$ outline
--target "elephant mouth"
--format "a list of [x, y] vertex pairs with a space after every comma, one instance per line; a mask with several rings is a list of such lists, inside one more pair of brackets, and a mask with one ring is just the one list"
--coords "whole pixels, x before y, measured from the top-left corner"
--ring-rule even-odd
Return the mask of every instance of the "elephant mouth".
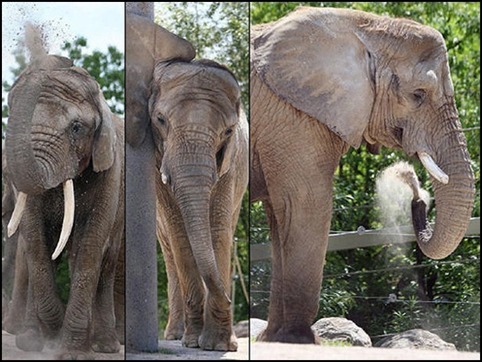
[[402, 146], [403, 142], [403, 128], [399, 127], [394, 127], [393, 132], [394, 137], [397, 143], [401, 146]]

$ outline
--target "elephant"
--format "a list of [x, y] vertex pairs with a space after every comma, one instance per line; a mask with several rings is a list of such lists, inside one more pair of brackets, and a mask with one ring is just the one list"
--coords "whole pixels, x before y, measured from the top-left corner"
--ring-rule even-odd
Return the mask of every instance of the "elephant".
[[169, 319], [165, 335], [168, 340], [182, 337], [183, 346], [208, 350], [237, 351], [237, 341], [232, 329], [231, 302], [229, 295], [231, 282], [230, 268], [234, 233], [240, 211], [242, 198], [248, 183], [248, 124], [240, 100], [240, 90], [235, 76], [225, 67], [211, 60], [189, 60], [158, 61], [155, 68], [148, 109], [156, 150], [157, 234], [163, 252], [168, 279]]
[[250, 196], [252, 201], [263, 201], [272, 236], [272, 274], [268, 324], [258, 340], [297, 343], [316, 343], [310, 326], [317, 313], [332, 210], [333, 177], [341, 156], [351, 147], [358, 148], [363, 144], [374, 153], [382, 146], [402, 150], [408, 155], [420, 160], [431, 177], [437, 209], [434, 231], [429, 228], [426, 217], [421, 221], [425, 205], [413, 206], [413, 216], [418, 245], [426, 256], [436, 259], [444, 258], [454, 251], [462, 239], [470, 218], [474, 199], [474, 175], [454, 100], [454, 94], [444, 39], [437, 30], [408, 19], [396, 19], [355, 10], [307, 7], [301, 7], [275, 22], [252, 27], [250, 88], [251, 102], [250, 144]]
[[[89, 358], [92, 352], [119, 352], [120, 344], [116, 332], [114, 298], [119, 301], [119, 293], [123, 294], [123, 275], [115, 275], [116, 271], [124, 271], [117, 261], [123, 261], [124, 243], [124, 122], [110, 111], [98, 84], [83, 68], [75, 67], [69, 58], [33, 52], [31, 62], [14, 83], [8, 96], [9, 116], [5, 142], [8, 172], [12, 183], [19, 192], [8, 230], [9, 234], [19, 233], [23, 240], [25, 262], [28, 272], [26, 309], [23, 325], [16, 336], [16, 344], [22, 350], [41, 351], [46, 340], [56, 340], [59, 344], [58, 358], [65, 359]], [[55, 259], [67, 249], [71, 284], [68, 303], [64, 306], [57, 293], [54, 279]], [[120, 320], [123, 313], [117, 307]]]
[[[16, 240], [11, 240], [17, 237], [17, 233], [10, 237], [6, 236], [4, 243], [2, 239], [3, 248], [2, 246], [2, 298], [7, 298], [7, 303], [11, 298], [11, 293], [13, 288], [13, 284], [15, 268], [15, 256], [17, 248], [17, 244]], [[4, 147], [4, 143], [2, 141], [2, 185], [3, 189], [2, 196], [2, 225], [4, 230], [7, 230], [7, 225], [11, 218], [14, 209], [16, 197], [16, 191], [9, 178], [6, 163], [6, 159]], [[2, 318], [6, 311], [2, 309]]]
[[126, 331], [126, 350], [158, 351], [157, 309], [157, 252], [156, 248], [155, 163], [154, 147], [148, 112], [148, 103], [155, 62], [159, 60], [179, 59], [192, 60], [195, 56], [195, 51], [191, 44], [154, 23], [154, 4], [150, 2], [126, 2], [126, 162], [127, 166], [126, 181], [126, 268], [128, 272], [126, 276], [126, 308], [127, 312]]

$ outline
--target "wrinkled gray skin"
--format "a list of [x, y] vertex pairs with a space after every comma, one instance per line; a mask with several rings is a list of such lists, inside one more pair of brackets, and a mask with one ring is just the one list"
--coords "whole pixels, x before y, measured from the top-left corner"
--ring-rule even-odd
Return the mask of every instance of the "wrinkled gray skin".
[[[10, 181], [8, 174], [6, 163], [6, 156], [4, 148], [4, 144], [2, 141], [2, 184], [3, 188], [2, 197], [2, 226], [5, 231], [5, 242], [2, 248], [3, 249], [2, 260], [2, 298], [8, 299], [2, 303], [8, 303], [11, 299], [15, 270], [15, 255], [17, 251], [17, 240], [18, 234], [15, 234], [10, 237], [7, 236], [6, 231], [15, 206], [16, 196], [16, 191]], [[2, 319], [6, 313], [7, 309], [2, 309]]]
[[301, 8], [274, 23], [252, 28], [251, 75], [251, 198], [263, 201], [270, 224], [272, 240], [272, 277], [268, 325], [260, 340], [299, 343], [313, 343], [315, 339], [310, 326], [316, 316], [332, 211], [333, 175], [341, 157], [351, 146], [357, 148], [363, 142], [373, 151], [382, 146], [404, 150], [410, 157], [427, 153], [450, 180], [445, 184], [432, 176], [437, 212], [434, 231], [428, 229], [426, 219], [421, 222], [423, 207], [414, 207], [415, 230], [421, 250], [429, 257], [438, 259], [448, 256], [461, 241], [470, 219], [474, 196], [474, 179], [465, 140], [457, 114], [444, 40], [438, 31], [409, 20], [388, 18], [353, 10], [310, 8]]
[[237, 342], [232, 329], [231, 307], [229, 298], [231, 282], [230, 267], [234, 233], [240, 210], [242, 197], [246, 189], [248, 180], [248, 125], [240, 103], [240, 91], [236, 79], [227, 69], [212, 61], [188, 61], [159, 62], [155, 68], [149, 110], [156, 149], [157, 229], [167, 268], [170, 315], [165, 335], [169, 339], [182, 337], [183, 345], [210, 350], [237, 350]]
[[[58, 339], [60, 349], [57, 357], [63, 359], [88, 358], [93, 350], [100, 352], [117, 352], [120, 347], [115, 328], [114, 301], [114, 289], [117, 259], [122, 260], [124, 219], [124, 126], [122, 121], [110, 112], [97, 83], [85, 70], [73, 66], [69, 59], [49, 55], [33, 61], [14, 83], [8, 99], [10, 113], [6, 137], [7, 166], [12, 183], [18, 191], [27, 194], [27, 203], [18, 231], [24, 241], [24, 255], [28, 269], [28, 295], [24, 321], [16, 336], [17, 347], [24, 350], [41, 350], [46, 339]], [[54, 264], [51, 260], [52, 253], [58, 241], [63, 218], [64, 200], [62, 185], [68, 179], [73, 180], [75, 196], [75, 213], [74, 224], [67, 246], [71, 285], [69, 300], [66, 307], [61, 303], [56, 290], [54, 278]], [[123, 294], [121, 282], [117, 280], [116, 295]], [[123, 275], [122, 265], [118, 265], [119, 272]]]

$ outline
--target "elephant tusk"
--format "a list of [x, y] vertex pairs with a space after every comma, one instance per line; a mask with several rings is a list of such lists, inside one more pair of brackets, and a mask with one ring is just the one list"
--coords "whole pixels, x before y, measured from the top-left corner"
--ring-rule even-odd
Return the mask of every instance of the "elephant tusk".
[[162, 172], [161, 173], [161, 177], [162, 183], [166, 185], [168, 181], [168, 179], [166, 175]]
[[424, 152], [419, 152], [418, 155], [420, 160], [430, 175], [443, 184], [447, 184], [449, 180], [449, 178], [447, 174], [441, 170], [432, 158], [431, 156]]
[[59, 241], [53, 254], [52, 255], [52, 260], [55, 260], [61, 253], [65, 247], [70, 236], [74, 220], [75, 204], [75, 200], [73, 184], [73, 180], [68, 180], [63, 184], [64, 198], [64, 215], [61, 233], [60, 236]]
[[15, 233], [18, 227], [22, 217], [25, 207], [27, 198], [27, 194], [23, 193], [24, 192], [19, 192], [18, 196], [12, 216], [7, 228], [7, 236], [10, 237]]

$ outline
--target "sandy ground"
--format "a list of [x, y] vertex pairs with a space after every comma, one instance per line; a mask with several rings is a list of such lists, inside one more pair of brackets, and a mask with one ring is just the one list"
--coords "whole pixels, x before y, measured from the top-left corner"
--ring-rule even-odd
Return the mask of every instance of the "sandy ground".
[[[298, 345], [279, 343], [254, 342], [248, 347], [249, 338], [238, 338], [238, 352], [227, 352], [205, 351], [198, 349], [181, 347], [181, 341], [173, 341], [159, 340], [159, 353], [126, 353], [126, 360], [254, 360], [480, 360], [480, 353], [407, 349], [366, 348], [360, 347], [340, 347], [309, 345]], [[16, 348], [14, 336], [2, 330], [2, 360], [52, 360], [55, 351], [46, 349], [41, 352], [25, 352]], [[124, 360], [124, 348], [120, 353], [112, 354], [104, 354], [96, 353], [93, 358], [100, 360]]]
[[[16, 347], [15, 342], [15, 336], [6, 332], [2, 330], [2, 360], [51, 360], [55, 359], [55, 355], [56, 351], [51, 349], [46, 348], [41, 352], [26, 352], [21, 350]], [[124, 347], [123, 345], [120, 352], [115, 354], [101, 353], [95, 353], [93, 357], [97, 360], [124, 360]]]
[[159, 340], [159, 353], [126, 353], [126, 360], [248, 360], [248, 338], [238, 338], [238, 351], [232, 352], [204, 351], [198, 348], [187, 348], [182, 346], [180, 341], [175, 341]]
[[480, 360], [480, 353], [457, 352], [451, 351], [440, 351], [409, 349], [366, 348], [364, 347], [340, 347], [309, 345], [298, 345], [279, 343], [255, 342], [251, 344], [251, 360]]

